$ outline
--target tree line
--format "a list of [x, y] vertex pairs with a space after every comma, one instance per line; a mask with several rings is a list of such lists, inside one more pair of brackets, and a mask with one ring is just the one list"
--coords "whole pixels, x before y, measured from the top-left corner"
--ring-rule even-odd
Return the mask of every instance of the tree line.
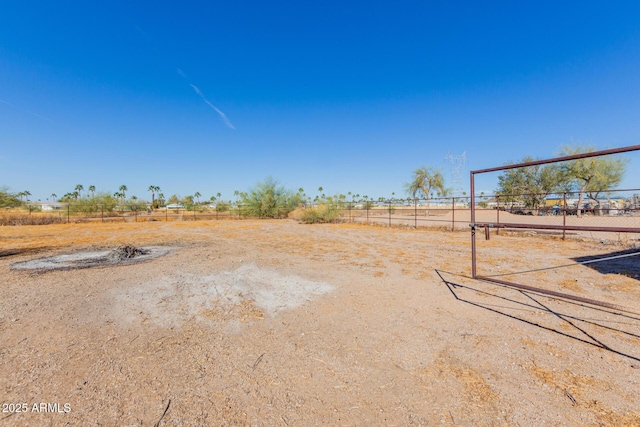
[[[521, 205], [527, 208], [535, 209], [543, 205], [548, 195], [556, 193], [578, 193], [577, 207], [582, 208], [584, 196], [593, 201], [600, 212], [602, 197], [607, 197], [609, 191], [615, 189], [621, 182], [624, 176], [628, 162], [628, 158], [616, 156], [600, 156], [555, 163], [523, 167], [506, 170], [498, 178], [498, 187], [496, 193], [500, 195], [500, 200], [508, 203]], [[568, 146], [563, 146], [559, 154], [561, 156], [569, 156], [596, 151], [594, 147]], [[522, 159], [521, 163], [531, 162], [538, 159], [527, 156]]]
[[[167, 199], [158, 185], [150, 185], [147, 190], [151, 195], [151, 204], [132, 195], [127, 197], [128, 186], [122, 184], [115, 193], [97, 192], [95, 185], [89, 185], [86, 193], [83, 184], [77, 184], [73, 190], [59, 197], [53, 192], [49, 198], [53, 201], [72, 203], [74, 211], [81, 212], [124, 210], [141, 210], [161, 208], [172, 204], [188, 210], [201, 210], [211, 206], [221, 212], [234, 208], [245, 215], [270, 218], [285, 216], [297, 208], [307, 209], [311, 217], [332, 218], [336, 215], [336, 209], [353, 208], [357, 205], [369, 209], [374, 205], [376, 199], [350, 192], [331, 196], [325, 195], [322, 187], [318, 187], [318, 193], [313, 199], [301, 188], [296, 191], [286, 189], [275, 179], [268, 177], [245, 192], [234, 191], [235, 200], [224, 201], [220, 192], [204, 200], [200, 191], [184, 197], [174, 194]], [[590, 199], [600, 208], [601, 196], [620, 185], [629, 160], [621, 157], [603, 156], [575, 160], [557, 164], [538, 165], [506, 170], [500, 174], [496, 191], [502, 202], [534, 209], [542, 205], [551, 193], [578, 193], [578, 206], [582, 206], [584, 196]], [[378, 198], [377, 202], [412, 202], [416, 204], [418, 200], [426, 200], [428, 206], [433, 197], [448, 197], [452, 191], [447, 187], [442, 172], [434, 167], [421, 166], [413, 171], [411, 180], [403, 185], [407, 198], [396, 198], [393, 192], [390, 198]], [[0, 188], [0, 207], [26, 205], [31, 194], [28, 190], [13, 194], [5, 188]], [[566, 156], [595, 151], [593, 147], [578, 147], [563, 146], [559, 155]], [[519, 164], [537, 160], [527, 155]]]

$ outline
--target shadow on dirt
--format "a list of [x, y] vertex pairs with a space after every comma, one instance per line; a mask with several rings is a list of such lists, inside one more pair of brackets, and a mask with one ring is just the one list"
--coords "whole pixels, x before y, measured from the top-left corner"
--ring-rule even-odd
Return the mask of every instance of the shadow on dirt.
[[28, 248], [16, 249], [0, 250], [0, 258], [8, 257], [18, 255], [24, 255], [35, 254], [50, 250], [50, 247], [39, 247], [37, 248]]
[[638, 249], [629, 249], [600, 255], [572, 258], [577, 262], [585, 265], [603, 274], [620, 274], [640, 281], [640, 265], [638, 257], [640, 253]]
[[[561, 299], [492, 283], [474, 281], [472, 286], [445, 279], [443, 275], [454, 275], [456, 274], [437, 270], [436, 272], [456, 300], [553, 333], [608, 351], [640, 363], [640, 315], [630, 314]], [[634, 363], [634, 367], [640, 366]]]

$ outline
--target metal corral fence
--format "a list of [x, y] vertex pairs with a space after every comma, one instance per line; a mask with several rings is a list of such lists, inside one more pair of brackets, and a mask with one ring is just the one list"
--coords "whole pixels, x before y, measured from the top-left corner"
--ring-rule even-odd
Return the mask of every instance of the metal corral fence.
[[[625, 189], [602, 192], [596, 197], [584, 196], [578, 207], [579, 193], [521, 194], [496, 194], [477, 196], [474, 202], [475, 222], [487, 223], [487, 227], [492, 233], [499, 234], [501, 228], [510, 228], [509, 224], [517, 223], [519, 229], [526, 228], [539, 231], [546, 226], [553, 226], [543, 233], [569, 238], [584, 238], [614, 240], [633, 239], [621, 230], [633, 233], [640, 227], [640, 189]], [[455, 231], [468, 230], [472, 222], [471, 196], [404, 200], [395, 199], [359, 200], [332, 202], [332, 208], [340, 211], [335, 222], [363, 223], [371, 225], [432, 228]], [[210, 220], [239, 220], [260, 218], [246, 214], [241, 204], [231, 206], [222, 210], [206, 206], [196, 206], [189, 209], [163, 207], [151, 210], [132, 207], [109, 209], [102, 205], [89, 206], [71, 202], [50, 204], [48, 210], [28, 208], [24, 209], [20, 224], [102, 222], [191, 221]], [[568, 229], [583, 226], [614, 227], [619, 229], [615, 232]], [[319, 207], [314, 203], [307, 203], [302, 209]], [[277, 218], [288, 218], [288, 212], [284, 211]]]
[[[3, 224], [12, 226], [11, 219], [17, 224], [81, 223], [86, 222], [135, 222], [158, 221], [184, 221], [207, 220], [244, 219], [253, 218], [243, 212], [242, 206], [235, 206], [221, 210], [204, 206], [195, 206], [188, 209], [184, 207], [175, 208], [161, 207], [157, 209], [132, 207], [110, 207], [101, 204], [89, 205], [85, 203], [76, 203], [72, 201], [42, 204], [46, 208], [44, 209], [37, 204], [31, 204], [22, 208], [19, 212], [13, 211], [9, 213], [0, 213], [0, 217], [4, 217]], [[285, 217], [285, 211], [278, 217]]]
[[[604, 177], [613, 170], [615, 165], [609, 157], [599, 163], [596, 158], [618, 154], [640, 151], [640, 145], [621, 148], [583, 153], [544, 160], [538, 160], [470, 172], [471, 210], [471, 265], [473, 278], [508, 286], [623, 311], [628, 309], [612, 303], [595, 300], [558, 291], [553, 282], [542, 278], [543, 273], [561, 267], [581, 267], [587, 263], [593, 268], [637, 278], [639, 273], [637, 265], [640, 231], [639, 199], [640, 189], [609, 189], [604, 186]], [[552, 193], [548, 194], [510, 194], [496, 195], [489, 199], [475, 196], [475, 177], [480, 174], [534, 172], [534, 168], [548, 165], [567, 171], [581, 167], [584, 172], [581, 192]], [[540, 265], [531, 254], [527, 244], [517, 248], [481, 242], [490, 240], [492, 232], [499, 234], [500, 230], [521, 231], [558, 235], [564, 239], [569, 236], [606, 243], [619, 243], [625, 245], [624, 249], [601, 246], [602, 255], [573, 258], [575, 262], [564, 265]], [[562, 260], [561, 248], [549, 245], [549, 254], [556, 252]], [[499, 264], [491, 264], [497, 253], [505, 254]], [[484, 238], [477, 242], [478, 231]], [[539, 282], [546, 283], [545, 287], [540, 287]]]

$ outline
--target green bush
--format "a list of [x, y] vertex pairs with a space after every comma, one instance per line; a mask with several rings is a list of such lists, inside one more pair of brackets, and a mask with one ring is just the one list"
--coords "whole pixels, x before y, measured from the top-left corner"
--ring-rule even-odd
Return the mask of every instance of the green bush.
[[241, 209], [242, 215], [266, 218], [280, 218], [285, 217], [299, 205], [301, 200], [299, 195], [281, 186], [278, 181], [269, 176], [264, 181], [257, 184], [247, 193], [242, 193]]
[[6, 208], [15, 207], [22, 205], [22, 201], [14, 194], [10, 193], [6, 187], [0, 187], [0, 207]]
[[105, 212], [109, 212], [113, 211], [117, 204], [117, 200], [108, 193], [97, 193], [94, 197], [78, 199], [74, 201], [70, 201], [70, 213], [95, 213], [103, 211]]
[[216, 203], [216, 210], [219, 212], [225, 212], [230, 210], [231, 206], [228, 202], [221, 202], [223, 201]]
[[341, 211], [337, 204], [333, 203], [329, 203], [325, 204], [321, 204], [317, 207], [305, 208], [300, 218], [301, 221], [307, 224], [322, 223], [330, 223], [334, 222], [339, 218]]

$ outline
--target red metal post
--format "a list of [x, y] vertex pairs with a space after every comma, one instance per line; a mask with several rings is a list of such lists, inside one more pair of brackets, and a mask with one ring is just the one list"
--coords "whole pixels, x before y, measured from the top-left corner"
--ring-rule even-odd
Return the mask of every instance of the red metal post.
[[472, 260], [472, 277], [476, 279], [476, 240], [475, 217], [475, 194], [474, 175], [473, 170], [470, 174], [470, 190], [471, 200], [470, 204], [471, 214], [470, 212], [471, 218], [471, 238]]
[[452, 232], [455, 231], [455, 197], [453, 197], [452, 200]]
[[565, 240], [566, 236], [566, 229], [564, 229], [565, 226], [566, 228], [566, 211], [567, 207], [566, 192], [563, 194], [563, 234], [562, 239]]

